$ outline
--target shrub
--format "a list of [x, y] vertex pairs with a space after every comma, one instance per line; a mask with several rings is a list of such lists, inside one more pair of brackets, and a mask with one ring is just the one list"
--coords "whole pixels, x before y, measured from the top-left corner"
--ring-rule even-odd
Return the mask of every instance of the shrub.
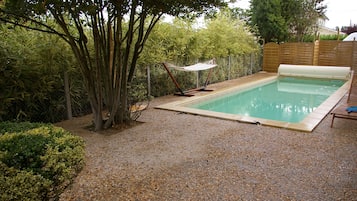
[[[20, 123], [16, 123], [4, 122], [0, 124], [0, 134], [0, 169], [1, 173], [0, 182], [0, 190], [5, 193], [1, 195], [0, 200], [43, 200], [56, 199], [73, 180], [84, 166], [84, 141], [79, 137], [75, 136], [61, 128], [50, 125], [42, 124]], [[18, 131], [20, 127], [24, 131]]]
[[0, 195], [0, 200], [19, 200], [28, 201], [43, 200], [46, 198], [48, 191], [53, 183], [50, 180], [45, 178], [40, 175], [33, 174], [33, 172], [26, 171], [22, 171], [14, 168], [10, 168], [4, 164], [5, 163], [0, 162], [0, 172], [2, 173], [0, 176], [0, 191], [2, 192]]
[[0, 122], [0, 135], [1, 135], [7, 132], [12, 133], [30, 130], [31, 129], [39, 127], [45, 125], [41, 123], [38, 123], [24, 122], [18, 123], [7, 121], [3, 122]]
[[69, 46], [62, 40], [58, 37], [44, 33], [34, 32], [19, 28], [10, 28], [0, 23], [0, 56], [0, 121], [13, 121], [52, 122], [59, 122], [66, 118], [66, 103], [64, 86], [65, 72], [68, 74], [70, 85], [70, 94], [73, 111], [72, 115], [76, 116], [90, 113], [90, 105], [84, 87], [81, 74], [74, 56]]

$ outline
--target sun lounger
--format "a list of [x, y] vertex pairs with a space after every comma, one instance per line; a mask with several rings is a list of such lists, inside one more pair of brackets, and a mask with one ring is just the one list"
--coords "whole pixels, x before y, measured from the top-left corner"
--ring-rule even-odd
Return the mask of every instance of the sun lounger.
[[350, 87], [349, 91], [347, 95], [347, 102], [346, 99], [342, 99], [338, 105], [331, 111], [332, 119], [330, 127], [331, 127], [332, 129], [335, 118], [339, 118], [357, 120], [357, 80], [353, 71], [352, 72], [352, 78]]
[[351, 104], [344, 103], [346, 104], [341, 104], [335, 107], [335, 109], [333, 109], [331, 113], [332, 115], [331, 128], [333, 127], [334, 119], [337, 118], [348, 119], [352, 119], [357, 120], [357, 112], [356, 107], [357, 109], [357, 103], [349, 103]]

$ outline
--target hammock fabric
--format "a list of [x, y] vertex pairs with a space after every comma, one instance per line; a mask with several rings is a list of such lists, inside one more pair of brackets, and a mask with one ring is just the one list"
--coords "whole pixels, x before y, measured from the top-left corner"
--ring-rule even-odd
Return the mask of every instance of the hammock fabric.
[[[209, 62], [205, 63], [198, 63], [193, 65], [181, 67], [168, 63], [163, 63], [163, 65], [168, 73], [170, 77], [174, 83], [176, 87], [180, 92], [179, 93], [175, 93], [175, 95], [190, 96], [194, 96], [190, 93], [193, 91], [213, 91], [211, 90], [207, 90], [206, 88], [208, 84], [212, 70], [213, 68], [217, 66], [217, 64], [215, 64], [214, 60], [210, 60]], [[176, 70], [183, 71], [197, 71], [206, 70], [210, 69], [204, 86], [196, 89], [194, 89], [187, 91], [183, 91], [176, 80], [173, 76], [169, 69], [170, 68], [172, 68]]]
[[165, 63], [167, 67], [173, 68], [173, 69], [181, 71], [196, 71], [207, 70], [213, 68], [217, 66], [217, 64], [209, 63], [198, 63], [193, 65], [181, 67], [173, 65], [174, 64]]

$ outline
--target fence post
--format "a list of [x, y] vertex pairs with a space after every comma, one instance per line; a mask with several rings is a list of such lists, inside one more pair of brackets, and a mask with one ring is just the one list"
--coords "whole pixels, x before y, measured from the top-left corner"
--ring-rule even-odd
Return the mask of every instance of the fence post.
[[228, 80], [230, 80], [230, 79], [231, 75], [230, 77], [231, 67], [231, 55], [229, 55], [228, 58]]
[[71, 102], [70, 93], [69, 80], [68, 73], [66, 70], [64, 73], [64, 85], [65, 95], [66, 103], [67, 115], [67, 119], [69, 120], [73, 118], [72, 113]]
[[147, 96], [150, 97], [151, 95], [151, 81], [150, 70], [150, 66], [147, 66]]
[[248, 61], [247, 54], [243, 54], [243, 57], [242, 68], [244, 71], [244, 76], [247, 76], [248, 74], [249, 68], [247, 64], [248, 64]]
[[313, 55], [313, 64], [311, 64], [316, 66], [320, 64], [318, 64], [319, 56], [319, 40], [317, 40], [314, 42]]
[[253, 74], [253, 66], [254, 58], [253, 60], [254, 56], [252, 52], [250, 55], [250, 74]]

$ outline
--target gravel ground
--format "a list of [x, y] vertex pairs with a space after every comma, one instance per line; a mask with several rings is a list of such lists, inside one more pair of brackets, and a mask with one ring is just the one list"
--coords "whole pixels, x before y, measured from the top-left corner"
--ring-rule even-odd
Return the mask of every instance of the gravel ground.
[[86, 142], [86, 165], [73, 184], [61, 196], [62, 201], [73, 200], [77, 201], [98, 200], [241, 200], [357, 200], [357, 124], [354, 120], [335, 119], [334, 128], [330, 128], [331, 117], [329, 114], [312, 133], [308, 133], [277, 128], [237, 122], [156, 109], [154, 106], [185, 97], [166, 96], [153, 100], [148, 109], [144, 111], [139, 119], [142, 123], [120, 132], [110, 131], [103, 133], [94, 133], [83, 128], [90, 123], [90, 116], [75, 119], [58, 124], [71, 132], [84, 138]]

